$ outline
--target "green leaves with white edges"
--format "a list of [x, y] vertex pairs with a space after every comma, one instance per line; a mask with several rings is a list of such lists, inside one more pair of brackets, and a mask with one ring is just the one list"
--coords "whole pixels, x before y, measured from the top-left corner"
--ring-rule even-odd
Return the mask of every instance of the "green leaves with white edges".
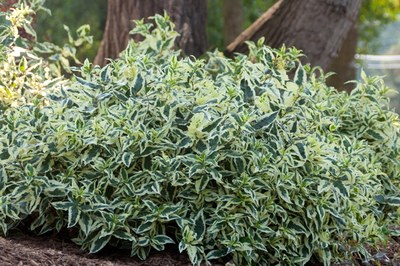
[[383, 228], [399, 222], [399, 118], [387, 109], [384, 86], [379, 79], [366, 77], [350, 95], [337, 92], [324, 84], [324, 77], [299, 63], [297, 50], [276, 50], [250, 43], [250, 54], [228, 59], [218, 52], [209, 53], [205, 59], [185, 58], [172, 48], [176, 36], [168, 17], [155, 16], [158, 27], [149, 33], [150, 26], [138, 22], [136, 31], [144, 35], [144, 42], [131, 42], [120, 58], [101, 69], [86, 62], [80, 76], [69, 81], [63, 88], [47, 95], [43, 105], [35, 106], [29, 103], [6, 109], [0, 118], [0, 231], [5, 234], [23, 220], [32, 221], [31, 229], [41, 233], [73, 228], [75, 242], [90, 252], [97, 252], [107, 245], [130, 247], [132, 255], [145, 259], [152, 250], [163, 250], [168, 245], [178, 245], [179, 251], [187, 253], [193, 264], [217, 260], [232, 260], [238, 265], [305, 265], [313, 256], [327, 265], [333, 261], [349, 259], [358, 252], [364, 252], [363, 245], [385, 235]]

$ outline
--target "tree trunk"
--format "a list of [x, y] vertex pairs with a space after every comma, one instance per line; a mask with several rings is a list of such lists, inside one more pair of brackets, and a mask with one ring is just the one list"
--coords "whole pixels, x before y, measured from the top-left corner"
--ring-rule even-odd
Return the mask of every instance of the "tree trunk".
[[327, 79], [327, 84], [334, 87], [339, 90], [343, 90], [350, 91], [355, 87], [355, 83], [350, 83], [344, 84], [348, 81], [356, 79], [356, 73], [355, 58], [358, 38], [357, 23], [355, 23], [345, 38], [341, 48], [339, 52], [339, 56], [332, 61], [330, 67], [329, 65], [328, 71], [335, 72], [335, 74]]
[[276, 4], [267, 11], [262, 16], [240, 35], [227, 47], [226, 54], [231, 55], [235, 52], [247, 52], [247, 47], [243, 42], [248, 40], [257, 41], [260, 37], [265, 37], [265, 43], [278, 49], [283, 43], [288, 47], [294, 46], [302, 50], [306, 56], [304, 60], [314, 66], [318, 65], [326, 70], [329, 66], [332, 59], [338, 56], [338, 51], [341, 47], [343, 41], [353, 24], [357, 19], [360, 6], [362, 0], [279, 0]]
[[242, 32], [244, 23], [244, 19], [243, 0], [222, 0], [222, 6], [224, 26], [224, 44], [227, 46]]
[[207, 0], [108, 0], [107, 20], [105, 30], [101, 44], [95, 59], [94, 64], [103, 65], [107, 63], [106, 58], [116, 58], [122, 50], [124, 50], [130, 38], [133, 38], [128, 34], [134, 25], [132, 20], [146, 18], [155, 14], [163, 14], [164, 10], [170, 15], [171, 19], [175, 24], [175, 28], [180, 34], [176, 42], [177, 46], [187, 55], [199, 56], [205, 52], [207, 48], [206, 32], [205, 30], [207, 15]]

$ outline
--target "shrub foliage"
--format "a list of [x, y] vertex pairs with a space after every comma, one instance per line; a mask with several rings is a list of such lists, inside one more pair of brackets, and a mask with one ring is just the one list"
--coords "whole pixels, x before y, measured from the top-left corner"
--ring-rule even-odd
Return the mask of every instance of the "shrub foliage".
[[62, 84], [62, 80], [61, 76], [62, 72], [71, 72], [70, 67], [70, 60], [75, 64], [80, 62], [76, 57], [77, 47], [87, 44], [92, 42], [92, 38], [86, 34], [90, 33], [87, 25], [80, 27], [77, 31], [77, 38], [74, 38], [67, 27], [65, 27], [69, 41], [70, 42], [61, 47], [48, 42], [37, 42], [36, 38], [36, 34], [31, 24], [38, 11], [50, 11], [42, 7], [44, 0], [35, 0], [29, 1], [29, 6], [22, 0], [13, 2], [21, 2], [9, 8], [8, 12], [0, 12], [0, 111], [11, 105], [15, 106], [30, 103], [38, 104], [45, 99], [42, 97], [52, 88], [58, 87]]
[[179, 50], [174, 49], [175, 32], [169, 18], [156, 15], [154, 19], [156, 28], [138, 21], [134, 32], [145, 36], [141, 43], [131, 42], [118, 59], [101, 68], [86, 62], [73, 79], [44, 94], [45, 102], [37, 105], [34, 100], [21, 105], [8, 105], [0, 119], [0, 227], [3, 235], [25, 220], [29, 220], [31, 230], [41, 233], [71, 228], [75, 242], [91, 252], [97, 252], [107, 244], [131, 249], [132, 254], [144, 260], [152, 249], [163, 250], [165, 245], [175, 243], [181, 252], [186, 251], [193, 264], [231, 257], [237, 265], [304, 264], [314, 257], [328, 265], [333, 261], [349, 258], [355, 253], [368, 257], [364, 244], [381, 240], [389, 230], [388, 224], [399, 221], [399, 117], [387, 108], [386, 88], [378, 78], [364, 77], [351, 94], [340, 93], [325, 85], [324, 74], [299, 62], [300, 53], [294, 49], [273, 50], [259, 43], [249, 43], [250, 53], [229, 59], [216, 51], [201, 59], [180, 56]]

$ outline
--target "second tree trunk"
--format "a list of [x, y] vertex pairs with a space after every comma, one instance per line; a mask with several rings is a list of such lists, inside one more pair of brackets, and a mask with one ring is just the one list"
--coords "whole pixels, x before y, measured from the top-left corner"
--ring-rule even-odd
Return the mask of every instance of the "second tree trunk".
[[333, 58], [336, 58], [343, 42], [349, 31], [358, 17], [358, 12], [360, 8], [361, 0], [279, 0], [276, 4], [265, 13], [227, 47], [227, 54], [231, 54], [235, 52], [247, 52], [247, 47], [244, 42], [248, 40], [256, 41], [263, 36], [267, 45], [278, 48], [284, 44], [288, 47], [294, 46], [302, 50], [306, 56], [305, 61], [310, 63], [314, 66], [320, 66], [324, 69], [328, 69]]
[[205, 52], [207, 48], [207, 44], [205, 30], [207, 15], [207, 0], [145, 0], [108, 0], [107, 19], [104, 35], [98, 52], [94, 61], [95, 64], [104, 65], [107, 63], [106, 58], [116, 58], [125, 47], [132, 36], [129, 35], [130, 30], [135, 26], [131, 20], [145, 18], [157, 14], [163, 14], [165, 9], [170, 16], [176, 27], [175, 29], [181, 34], [177, 41], [177, 46], [182, 49], [185, 54], [190, 55], [199, 56]]

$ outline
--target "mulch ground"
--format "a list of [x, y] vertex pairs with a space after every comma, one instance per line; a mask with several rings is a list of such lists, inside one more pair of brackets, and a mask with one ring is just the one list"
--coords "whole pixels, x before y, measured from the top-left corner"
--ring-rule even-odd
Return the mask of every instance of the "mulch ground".
[[[181, 254], [176, 250], [168, 250], [153, 254], [144, 262], [134, 258], [130, 257], [129, 252], [111, 248], [107, 248], [96, 254], [89, 254], [81, 249], [76, 245], [69, 241], [56, 236], [32, 236], [22, 233], [18, 233], [6, 238], [0, 238], [0, 266], [40, 266], [45, 265], [76, 266], [80, 265], [89, 266], [120, 266], [124, 265], [131, 266], [187, 266], [191, 265], [187, 256]], [[376, 261], [365, 263], [355, 261], [344, 264], [335, 264], [336, 266], [353, 265], [387, 265], [400, 266], [400, 237], [395, 237], [390, 241], [378, 250], [373, 250]]]
[[174, 250], [170, 250], [153, 254], [144, 262], [131, 257], [128, 251], [106, 248], [95, 254], [89, 254], [85, 251], [81, 250], [78, 246], [73, 243], [62, 239], [56, 236], [45, 236], [47, 237], [37, 236], [33, 237], [25, 234], [18, 234], [5, 238], [0, 237], [0, 266], [48, 266], [56, 265], [61, 266], [120, 266], [124, 265], [131, 266], [187, 266], [191, 265], [189, 259], [184, 255], [180, 254]]

